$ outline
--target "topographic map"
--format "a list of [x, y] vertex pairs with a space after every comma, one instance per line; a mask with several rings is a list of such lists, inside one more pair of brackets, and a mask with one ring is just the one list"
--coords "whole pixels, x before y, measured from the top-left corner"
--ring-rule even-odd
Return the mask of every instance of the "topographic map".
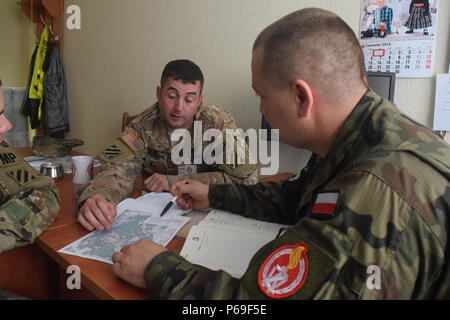
[[103, 231], [99, 230], [92, 232], [80, 239], [59, 250], [59, 252], [88, 258], [112, 264], [111, 256], [114, 252], [118, 252], [125, 245], [133, 244], [142, 238], [151, 240], [163, 246], [167, 245], [181, 228], [190, 218], [179, 216], [171, 216], [160, 218], [158, 214], [150, 213], [147, 211], [141, 211], [134, 209], [125, 209], [115, 220], [111, 229]]

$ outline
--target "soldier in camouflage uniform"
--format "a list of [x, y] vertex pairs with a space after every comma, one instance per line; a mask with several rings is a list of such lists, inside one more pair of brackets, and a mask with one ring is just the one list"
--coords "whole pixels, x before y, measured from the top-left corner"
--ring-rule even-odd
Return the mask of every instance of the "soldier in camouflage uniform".
[[[172, 143], [170, 137], [172, 131], [178, 129], [188, 129], [192, 140], [195, 138], [194, 121], [202, 123], [202, 134], [209, 129], [219, 129], [225, 137], [225, 130], [237, 128], [229, 113], [222, 111], [214, 105], [203, 104], [202, 99], [203, 76], [199, 67], [189, 60], [175, 60], [167, 64], [162, 74], [161, 85], [157, 90], [158, 102], [137, 116], [119, 137], [98, 156], [105, 164], [92, 182], [79, 190], [78, 204], [81, 208], [78, 217], [79, 222], [89, 230], [110, 228], [116, 214], [115, 205], [130, 194], [134, 186], [135, 179], [141, 169], [150, 177], [143, 181], [148, 190], [157, 192], [166, 191], [176, 182], [189, 178], [209, 184], [225, 184], [233, 182], [252, 184], [257, 182], [257, 165], [250, 164], [248, 148], [237, 148], [236, 153], [245, 153], [245, 164], [226, 164], [208, 165], [208, 164], [177, 166], [172, 162], [171, 151], [177, 143]], [[203, 141], [203, 149], [208, 143]]]
[[[0, 82], [0, 253], [19, 246], [23, 246], [31, 242], [52, 224], [58, 213], [59, 209], [59, 196], [50, 178], [42, 176], [33, 169], [21, 156], [14, 152], [3, 139], [3, 134], [12, 128], [11, 124], [6, 117], [4, 113], [4, 102], [3, 93]], [[0, 299], [14, 299], [21, 298], [10, 293], [0, 290]]]
[[448, 243], [450, 202], [450, 147], [437, 136], [401, 113], [395, 106], [368, 89], [362, 53], [357, 40], [350, 28], [337, 15], [324, 10], [311, 8], [294, 12], [265, 29], [255, 42], [252, 61], [253, 87], [261, 97], [261, 110], [274, 128], [280, 126], [280, 138], [293, 145], [310, 149], [314, 153], [302, 174], [283, 183], [260, 183], [252, 187], [236, 184], [207, 186], [191, 180], [176, 183], [171, 189], [171, 193], [182, 196], [176, 200], [180, 206], [202, 209], [213, 207], [264, 220], [293, 225], [255, 253], [243, 278], [237, 280], [223, 271], [213, 271], [190, 263], [178, 255], [150, 241], [142, 240], [113, 255], [113, 270], [120, 277], [140, 287], [149, 289], [151, 298], [178, 299], [450, 299], [450, 247]]

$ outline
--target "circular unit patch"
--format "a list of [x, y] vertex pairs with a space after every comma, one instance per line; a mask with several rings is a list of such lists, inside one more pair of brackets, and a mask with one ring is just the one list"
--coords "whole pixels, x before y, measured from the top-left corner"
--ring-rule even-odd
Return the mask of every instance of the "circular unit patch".
[[258, 284], [261, 290], [268, 296], [276, 299], [285, 298], [294, 294], [302, 287], [307, 277], [308, 269], [308, 259], [306, 254], [309, 248], [305, 243], [300, 243], [293, 245], [289, 245], [283, 246], [274, 251], [264, 262], [261, 266], [258, 273]]

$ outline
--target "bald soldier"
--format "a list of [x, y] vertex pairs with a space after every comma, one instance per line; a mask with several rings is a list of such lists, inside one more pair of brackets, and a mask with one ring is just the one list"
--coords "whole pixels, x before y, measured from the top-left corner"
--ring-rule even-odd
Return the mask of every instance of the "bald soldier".
[[[171, 141], [171, 132], [177, 129], [187, 129], [192, 139], [196, 136], [194, 129], [194, 122], [201, 122], [202, 134], [209, 129], [219, 129], [224, 136], [227, 129], [236, 129], [236, 125], [229, 113], [222, 111], [216, 106], [203, 103], [202, 92], [204, 81], [202, 70], [190, 60], [176, 60], [168, 63], [162, 72], [161, 83], [156, 92], [158, 102], [137, 116], [120, 136], [98, 156], [105, 164], [92, 182], [79, 190], [80, 195], [78, 202], [80, 208], [78, 220], [88, 230], [98, 229], [102, 230], [110, 228], [116, 215], [116, 204], [131, 194], [136, 177], [142, 168], [145, 174], [150, 176], [143, 182], [147, 189], [156, 192], [167, 191], [175, 182], [190, 178], [209, 184], [225, 184], [233, 182], [253, 185], [257, 180], [257, 166], [249, 163], [248, 149], [237, 148], [235, 152], [247, 160], [243, 164], [226, 163], [209, 165], [204, 161], [199, 165], [194, 164], [194, 160], [188, 165], [175, 165], [171, 157], [171, 151], [178, 144]], [[204, 147], [210, 142], [202, 142]]]
[[184, 208], [217, 208], [264, 220], [293, 225], [275, 239], [264, 246], [254, 255], [242, 279], [235, 279], [223, 271], [213, 271], [190, 263], [180, 256], [150, 241], [142, 240], [113, 255], [113, 270], [120, 277], [142, 288], [148, 288], [151, 298], [167, 299], [450, 299], [449, 246], [448, 242], [450, 199], [450, 148], [438, 136], [400, 112], [396, 106], [380, 97], [368, 88], [363, 56], [357, 39], [348, 25], [336, 15], [324, 10], [311, 8], [294, 12], [266, 28], [258, 37], [253, 48], [252, 71], [253, 88], [261, 98], [261, 110], [272, 127], [280, 129], [280, 139], [295, 147], [310, 149], [313, 154], [307, 166], [299, 176], [283, 183], [260, 183], [254, 186], [236, 184], [207, 186], [191, 180], [176, 183], [171, 189], [172, 194], [179, 195], [178, 204]]
[[[38, 173], [19, 155], [12, 149], [8, 145], [2, 136], [13, 127], [5, 115], [3, 90], [1, 88], [1, 80], [0, 82], [0, 194], [0, 254], [5, 251], [19, 246], [23, 246], [30, 243], [45, 230], [49, 227], [57, 216], [59, 209], [59, 196], [50, 178], [42, 176]], [[7, 299], [22, 299], [10, 293], [0, 290], [0, 300]]]

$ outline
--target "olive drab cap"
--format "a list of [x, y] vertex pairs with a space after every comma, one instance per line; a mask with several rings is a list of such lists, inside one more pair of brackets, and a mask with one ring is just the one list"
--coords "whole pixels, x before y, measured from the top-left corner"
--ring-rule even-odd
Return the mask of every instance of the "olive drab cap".
[[73, 147], [81, 146], [85, 143], [79, 139], [62, 139], [46, 136], [34, 136], [32, 143], [33, 155], [38, 156], [50, 156], [59, 157], [69, 155]]

